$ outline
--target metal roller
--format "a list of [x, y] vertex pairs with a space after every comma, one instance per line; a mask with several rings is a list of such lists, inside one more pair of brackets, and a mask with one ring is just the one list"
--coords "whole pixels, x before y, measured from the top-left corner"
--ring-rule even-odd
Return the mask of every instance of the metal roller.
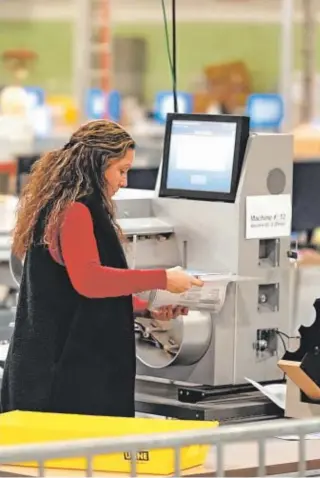
[[169, 322], [162, 322], [158, 321], [154, 322], [149, 319], [138, 319], [139, 323], [145, 328], [145, 334], [140, 334], [136, 341], [136, 354], [139, 361], [143, 364], [151, 368], [160, 369], [173, 365], [191, 365], [197, 363], [204, 355], [207, 351], [211, 340], [212, 332], [212, 319], [210, 313], [205, 311], [190, 311], [187, 316], [181, 316]]

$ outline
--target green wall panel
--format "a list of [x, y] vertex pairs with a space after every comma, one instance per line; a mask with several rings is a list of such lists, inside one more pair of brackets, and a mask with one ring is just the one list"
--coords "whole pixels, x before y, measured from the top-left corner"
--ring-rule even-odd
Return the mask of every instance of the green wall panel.
[[[275, 88], [278, 72], [278, 58], [279, 30], [278, 25], [229, 24], [191, 24], [183, 23], [178, 26], [178, 46], [177, 50], [178, 60], [178, 84], [181, 89], [189, 90], [202, 72], [204, 67], [212, 63], [237, 60], [244, 60], [248, 66], [253, 77], [254, 87], [258, 90], [263, 91]], [[163, 26], [138, 26], [122, 25], [114, 29], [115, 34], [123, 36], [137, 36], [146, 38], [148, 45], [148, 68], [146, 82], [146, 93], [149, 100], [152, 96], [154, 91], [171, 86], [170, 72], [167, 57]]]
[[[178, 87], [187, 91], [191, 89], [205, 66], [214, 63], [242, 60], [246, 63], [251, 74], [254, 90], [260, 92], [274, 91], [277, 87], [279, 71], [281, 48], [281, 28], [279, 24], [229, 23], [180, 23], [177, 30], [178, 46]], [[136, 36], [147, 39], [148, 48], [148, 61], [146, 83], [146, 96], [148, 100], [152, 100], [154, 92], [160, 89], [171, 88], [170, 72], [167, 57], [164, 29], [162, 25], [123, 25], [114, 27], [114, 34], [127, 37]], [[296, 25], [294, 35], [294, 69], [301, 69], [302, 62], [301, 47], [301, 26]], [[318, 72], [320, 69], [320, 48], [318, 48], [316, 61]], [[320, 45], [320, 29], [318, 27], [316, 45]]]
[[[206, 64], [244, 59], [252, 75], [254, 90], [259, 91], [271, 91], [276, 88], [280, 61], [280, 25], [270, 24], [197, 23], [180, 23], [178, 27], [178, 85], [180, 89], [191, 90]], [[44, 22], [16, 22], [0, 21], [0, 52], [10, 48], [30, 48], [38, 52], [40, 59], [28, 82], [41, 85], [51, 92], [66, 93], [72, 92], [72, 25], [67, 22], [48, 21]], [[171, 87], [171, 82], [163, 24], [118, 24], [113, 27], [113, 34], [118, 36], [146, 38], [147, 44], [146, 99], [151, 102], [155, 91]], [[300, 28], [296, 28], [296, 45], [295, 66], [300, 67]], [[8, 77], [0, 64], [0, 83], [4, 83]], [[316, 61], [320, 64], [320, 50]], [[318, 31], [318, 44], [320, 36]]]
[[[247, 64], [253, 80], [253, 88], [260, 92], [273, 91], [277, 86], [279, 72], [281, 31], [280, 26], [276, 24], [230, 23], [181, 23], [177, 28], [178, 48], [178, 84], [180, 89], [190, 90], [205, 66], [214, 63], [242, 60]], [[150, 100], [155, 90], [171, 87], [170, 71], [168, 64], [165, 39], [163, 26], [159, 25], [118, 25], [114, 30], [114, 34], [121, 36], [138, 36], [147, 39], [149, 52], [146, 85], [146, 96]], [[295, 30], [295, 67], [301, 67], [300, 43], [301, 39], [301, 29], [298, 25]], [[320, 65], [320, 49], [317, 60], [318, 66]], [[318, 31], [318, 44], [320, 40], [320, 32]]]
[[[24, 48], [33, 50], [37, 52], [39, 56], [39, 60], [35, 65], [35, 67], [27, 83], [41, 85], [47, 89], [50, 93], [70, 93], [72, 90], [72, 25], [68, 22], [46, 21], [38, 22], [16, 21], [0, 21], [0, 54], [7, 49], [13, 49]], [[0, 84], [4, 84], [9, 77], [1, 61], [0, 66]]]

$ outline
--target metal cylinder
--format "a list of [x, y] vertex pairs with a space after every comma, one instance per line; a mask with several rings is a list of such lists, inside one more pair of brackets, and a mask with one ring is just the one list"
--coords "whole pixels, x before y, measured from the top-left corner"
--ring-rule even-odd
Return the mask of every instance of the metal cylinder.
[[205, 311], [190, 311], [187, 316], [181, 316], [174, 320], [170, 321], [169, 326], [165, 331], [161, 332], [164, 336], [166, 342], [170, 342], [177, 345], [174, 353], [168, 352], [138, 338], [136, 344], [137, 351], [136, 354], [139, 361], [146, 366], [155, 369], [161, 369], [173, 365], [192, 365], [198, 362], [206, 353], [210, 344], [212, 335], [212, 318], [210, 313]]

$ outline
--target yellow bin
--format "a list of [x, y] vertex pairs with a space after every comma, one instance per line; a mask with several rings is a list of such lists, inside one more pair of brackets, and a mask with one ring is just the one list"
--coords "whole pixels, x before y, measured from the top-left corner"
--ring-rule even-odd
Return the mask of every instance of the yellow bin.
[[[11, 445], [45, 443], [63, 440], [73, 440], [86, 438], [113, 437], [183, 431], [217, 427], [219, 422], [213, 422], [181, 420], [171, 420], [144, 418], [122, 418], [87, 416], [30, 412], [15, 411], [0, 415], [0, 446]], [[141, 474], [157, 474], [168, 475], [174, 472], [174, 451], [167, 449], [161, 450], [142, 450], [137, 456], [137, 472]], [[111, 455], [96, 456], [93, 460], [93, 470], [98, 471], [126, 473], [130, 471], [130, 456], [126, 453], [120, 453]], [[207, 455], [209, 447], [204, 445], [193, 445], [181, 449], [181, 470], [203, 465]], [[50, 460], [44, 465], [48, 468], [86, 470], [86, 458], [69, 458], [71, 459]], [[34, 463], [21, 463], [20, 466], [38, 466]]]

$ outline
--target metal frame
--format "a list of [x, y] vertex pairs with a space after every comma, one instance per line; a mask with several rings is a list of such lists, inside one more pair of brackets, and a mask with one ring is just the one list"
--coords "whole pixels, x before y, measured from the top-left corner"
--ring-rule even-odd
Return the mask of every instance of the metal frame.
[[320, 419], [314, 419], [310, 420], [284, 420], [263, 424], [227, 426], [211, 430], [207, 429], [195, 431], [181, 431], [177, 433], [168, 433], [96, 439], [88, 439], [50, 443], [39, 445], [10, 446], [0, 448], [0, 464], [9, 464], [34, 461], [38, 462], [39, 472], [38, 476], [45, 477], [45, 461], [52, 459], [58, 459], [74, 457], [83, 457], [87, 458], [86, 476], [93, 476], [93, 457], [98, 455], [128, 452], [132, 455], [130, 476], [137, 477], [137, 471], [136, 454], [143, 449], [173, 449], [175, 458], [175, 469], [174, 476], [181, 476], [180, 449], [185, 446], [198, 445], [212, 445], [216, 447], [217, 464], [216, 469], [216, 476], [225, 477], [224, 454], [224, 446], [231, 443], [255, 441], [258, 445], [258, 476], [266, 476], [266, 441], [278, 436], [299, 435], [298, 460], [299, 467], [298, 472], [300, 476], [306, 476], [306, 435], [320, 432]]
[[185, 382], [176, 382], [169, 380], [143, 376], [138, 375], [136, 379], [136, 393], [135, 397], [136, 411], [141, 413], [168, 417], [185, 420], [216, 420], [224, 424], [264, 421], [283, 418], [283, 411], [249, 384], [242, 385], [209, 387], [193, 386]]
[[294, 45], [294, 0], [281, 0], [281, 39], [280, 60], [279, 69], [280, 73], [279, 84], [279, 91], [283, 99], [284, 107], [284, 117], [282, 125], [282, 129], [284, 132], [291, 131], [292, 127], [293, 105], [292, 101], [293, 67]]

